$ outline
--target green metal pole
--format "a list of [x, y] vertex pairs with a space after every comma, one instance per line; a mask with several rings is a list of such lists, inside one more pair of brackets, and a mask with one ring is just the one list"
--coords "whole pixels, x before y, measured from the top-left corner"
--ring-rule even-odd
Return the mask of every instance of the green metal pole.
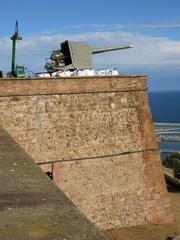
[[11, 72], [12, 76], [16, 77], [16, 71], [15, 67], [16, 69], [15, 63], [16, 65], [16, 41], [18, 40], [22, 40], [22, 36], [21, 38], [18, 32], [18, 21], [16, 21], [15, 29], [15, 33], [14, 34], [11, 38], [12, 42], [12, 61]]
[[14, 77], [15, 75], [15, 68], [16, 54], [16, 39], [13, 38], [12, 45], [12, 61], [11, 72]]

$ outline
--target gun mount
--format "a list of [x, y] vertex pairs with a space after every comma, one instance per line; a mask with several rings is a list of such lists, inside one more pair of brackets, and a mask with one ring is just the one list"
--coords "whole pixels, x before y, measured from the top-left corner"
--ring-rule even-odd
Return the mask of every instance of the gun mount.
[[124, 49], [131, 48], [134, 46], [132, 45], [121, 45], [112, 47], [100, 48], [92, 48], [86, 43], [82, 42], [68, 41], [68, 40], [61, 43], [61, 49], [58, 49], [52, 52], [52, 53], [49, 60], [47, 61], [45, 66], [46, 70], [50, 73], [57, 71], [64, 71], [69, 70], [80, 69], [91, 68], [92, 66], [92, 54], [96, 54], [111, 51], [120, 50]]

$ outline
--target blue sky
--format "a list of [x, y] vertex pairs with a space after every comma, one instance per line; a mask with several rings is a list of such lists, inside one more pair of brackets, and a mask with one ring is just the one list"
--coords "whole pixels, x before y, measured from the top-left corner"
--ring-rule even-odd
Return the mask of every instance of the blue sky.
[[135, 47], [124, 51], [111, 53], [101, 54], [94, 57], [94, 67], [117, 67], [121, 73], [130, 74], [147, 74], [149, 79], [148, 84], [150, 90], [173, 90], [180, 89], [180, 0], [153, 0], [149, 1], [135, 0], [123, 1], [119, 0], [103, 1], [99, 0], [83, 1], [79, 0], [75, 1], [61, 1], [55, 0], [51, 1], [43, 0], [33, 0], [25, 1], [19, 0], [13, 1], [7, 0], [1, 2], [1, 11], [0, 18], [1, 22], [0, 39], [0, 69], [6, 70], [10, 69], [11, 53], [11, 44], [9, 37], [13, 32], [16, 19], [18, 19], [19, 23], [20, 32], [24, 39], [18, 43], [17, 51], [17, 64], [23, 64], [33, 71], [43, 71], [45, 60], [50, 55], [50, 51], [59, 47], [59, 43], [67, 39], [84, 41], [89, 43], [92, 47], [117, 45], [118, 44], [133, 43]]

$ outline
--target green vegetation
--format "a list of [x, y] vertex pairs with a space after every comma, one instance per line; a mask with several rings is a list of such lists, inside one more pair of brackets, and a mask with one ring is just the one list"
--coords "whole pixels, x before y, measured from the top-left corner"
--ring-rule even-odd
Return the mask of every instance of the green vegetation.
[[180, 159], [178, 159], [174, 161], [174, 177], [178, 178], [179, 180], [180, 178]]
[[174, 173], [174, 177], [180, 179], [180, 154], [178, 153], [174, 153], [169, 156], [163, 159], [162, 160], [163, 165], [168, 168], [172, 168]]

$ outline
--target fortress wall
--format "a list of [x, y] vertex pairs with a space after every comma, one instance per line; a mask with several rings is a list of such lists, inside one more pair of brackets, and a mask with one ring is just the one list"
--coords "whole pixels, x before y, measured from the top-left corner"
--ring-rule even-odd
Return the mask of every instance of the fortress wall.
[[8, 79], [0, 81], [0, 123], [13, 138], [46, 172], [52, 172], [54, 181], [68, 196], [99, 228], [104, 229], [150, 223], [166, 223], [172, 220], [159, 154], [146, 91], [146, 76], [120, 76], [118, 77], [98, 77], [51, 79]]

